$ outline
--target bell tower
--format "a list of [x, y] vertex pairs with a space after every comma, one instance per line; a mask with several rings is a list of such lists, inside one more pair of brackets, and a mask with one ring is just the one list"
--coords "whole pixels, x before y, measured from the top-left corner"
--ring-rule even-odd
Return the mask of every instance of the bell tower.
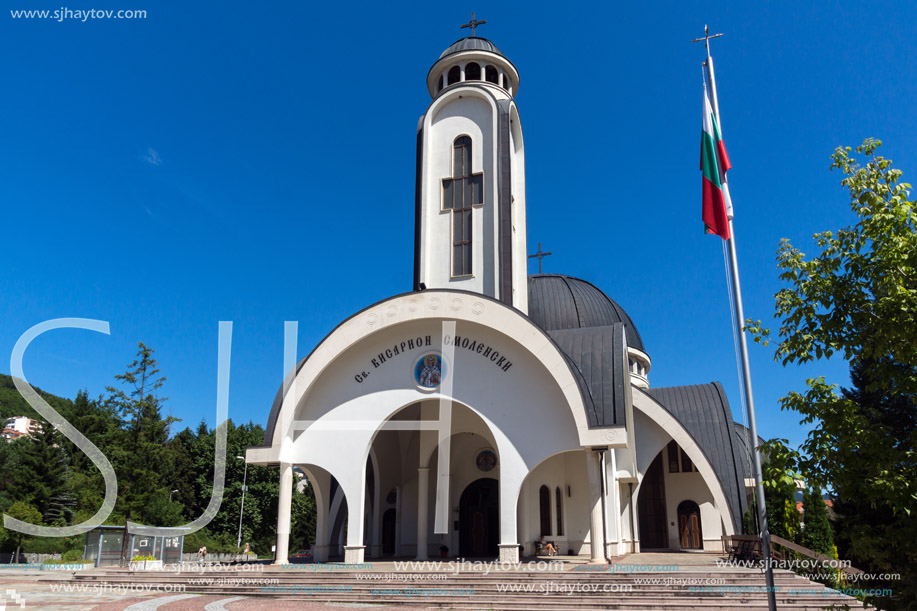
[[[519, 74], [514, 66], [490, 40], [471, 35], [450, 45], [432, 66], [427, 76], [427, 85], [432, 101], [418, 123], [415, 207], [415, 243], [414, 288], [449, 288], [481, 293], [527, 313], [527, 276], [524, 153], [521, 124], [514, 97], [519, 85]], [[472, 31], [483, 22], [471, 20]]]

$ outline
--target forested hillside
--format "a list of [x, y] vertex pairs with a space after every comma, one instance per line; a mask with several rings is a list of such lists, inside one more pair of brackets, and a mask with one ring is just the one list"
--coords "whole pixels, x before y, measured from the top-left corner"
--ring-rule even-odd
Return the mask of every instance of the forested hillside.
[[[38, 418], [37, 414], [19, 393], [14, 384], [13, 377], [0, 373], [0, 420], [16, 416], [26, 416], [32, 418]], [[55, 409], [62, 412], [72, 407], [72, 401], [43, 391], [39, 387], [32, 387]]]
[[[105, 524], [124, 525], [127, 520], [155, 526], [174, 526], [188, 523], [202, 515], [210, 500], [213, 483], [217, 431], [202, 422], [193, 427], [179, 428], [180, 419], [163, 415], [165, 377], [161, 375], [151, 349], [141, 343], [135, 360], [95, 399], [90, 399], [88, 391], [80, 391], [73, 400], [42, 393], [43, 398], [103, 452], [113, 466], [118, 480], [117, 504]], [[0, 511], [26, 521], [56, 526], [80, 523], [94, 515], [102, 505], [105, 489], [103, 477], [90, 458], [46, 422], [40, 434], [0, 443]], [[240, 550], [237, 541], [245, 463], [236, 457], [243, 455], [247, 447], [263, 443], [263, 427], [252, 423], [237, 425], [230, 420], [226, 424], [225, 487], [219, 512], [206, 528], [185, 538], [185, 551], [194, 551], [203, 543], [213, 552]], [[246, 543], [259, 555], [269, 554], [275, 539], [279, 477], [275, 469], [252, 466], [247, 471], [247, 488], [242, 519], [242, 546]], [[307, 547], [313, 541], [315, 525], [314, 496], [310, 487], [297, 492], [294, 482], [291, 548]], [[43, 421], [17, 392], [11, 376], [0, 376], [0, 413], [5, 417], [26, 415]], [[58, 552], [83, 548], [83, 536], [68, 539], [24, 538], [23, 551]], [[10, 552], [17, 547], [19, 534], [0, 527], [0, 551]], [[172, 406], [173, 413], [182, 413], [180, 406]]]

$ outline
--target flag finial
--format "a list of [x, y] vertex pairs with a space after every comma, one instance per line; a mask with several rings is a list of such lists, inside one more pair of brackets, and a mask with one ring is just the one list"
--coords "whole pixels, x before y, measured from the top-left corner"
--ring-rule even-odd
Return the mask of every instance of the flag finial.
[[701, 38], [694, 39], [690, 42], [699, 42], [704, 41], [708, 58], [710, 55], [709, 44], [709, 40], [711, 39], [720, 37], [724, 35], [723, 33], [720, 33], [712, 35], [709, 34], [709, 29], [707, 25], [705, 25], [705, 36]]

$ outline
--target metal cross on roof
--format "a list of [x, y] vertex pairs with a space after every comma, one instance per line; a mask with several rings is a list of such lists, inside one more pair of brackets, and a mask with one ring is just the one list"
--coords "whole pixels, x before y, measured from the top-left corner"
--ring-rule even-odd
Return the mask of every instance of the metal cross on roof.
[[539, 261], [539, 274], [543, 273], [542, 272], [542, 266], [543, 258], [553, 254], [550, 252], [542, 252], [541, 243], [538, 243], [538, 250], [535, 254], [527, 256], [530, 258], [537, 258]]
[[475, 14], [476, 13], [472, 12], [472, 19], [469, 23], [461, 25], [461, 28], [471, 28], [471, 36], [475, 38], [475, 28], [478, 26], [486, 23], [486, 20], [481, 20], [479, 21], [475, 19]]

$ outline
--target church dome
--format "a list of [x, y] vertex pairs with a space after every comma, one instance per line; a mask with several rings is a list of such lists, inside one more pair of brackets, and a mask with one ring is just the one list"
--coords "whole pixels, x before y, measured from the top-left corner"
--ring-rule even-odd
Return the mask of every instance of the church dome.
[[484, 38], [476, 37], [466, 37], [452, 44], [440, 55], [439, 60], [453, 54], [465, 51], [487, 51], [498, 55], [503, 56], [502, 52], [490, 41]]
[[624, 309], [594, 285], [584, 280], [564, 275], [550, 274], [537, 274], [528, 277], [528, 316], [545, 331], [609, 326], [619, 323], [624, 323], [627, 346], [646, 353], [642, 340], [634, 323]]

